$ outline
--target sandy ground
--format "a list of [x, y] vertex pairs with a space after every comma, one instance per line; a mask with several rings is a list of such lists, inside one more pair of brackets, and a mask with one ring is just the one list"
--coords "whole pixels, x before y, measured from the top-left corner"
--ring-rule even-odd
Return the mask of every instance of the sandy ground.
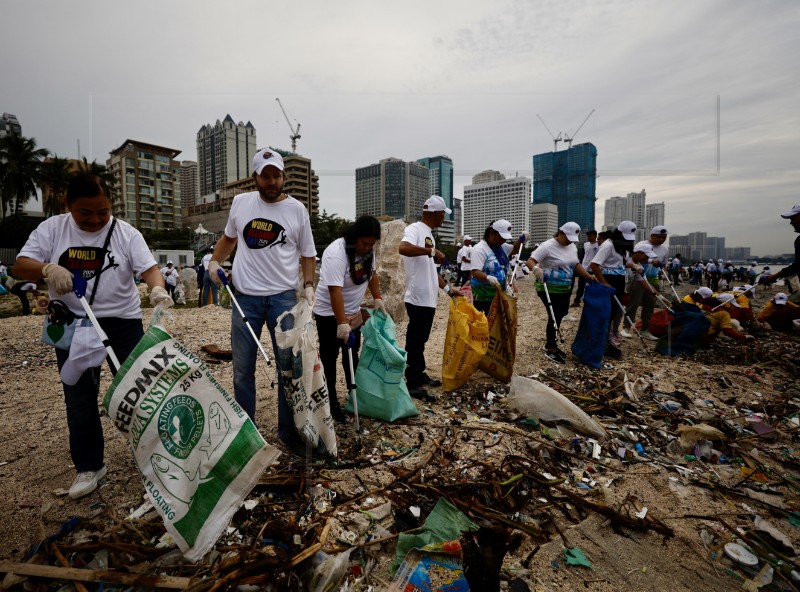
[[[618, 507], [630, 494], [676, 534], [671, 539], [652, 532], [614, 531], [603, 516], [590, 512], [574, 523], [561, 519], [558, 528], [563, 534], [541, 544], [526, 538], [521, 548], [505, 558], [504, 571], [524, 577], [533, 590], [697, 590], [718, 591], [737, 589], [742, 585], [716, 560], [709, 559], [699, 534], [701, 529], [719, 531], [716, 521], [688, 517], [724, 515], [729, 524], [746, 524], [749, 507], [736, 497], [725, 497], [689, 483], [668, 466], [672, 461], [619, 463], [613, 450], [604, 450], [608, 463], [595, 463], [597, 481], [624, 476], [591, 492], [593, 501]], [[68, 452], [64, 405], [52, 350], [40, 342], [41, 316], [16, 317], [2, 319], [0, 358], [0, 558], [18, 561], [32, 544], [57, 531], [61, 523], [70, 516], [88, 517], [104, 507], [120, 520], [142, 503], [143, 489], [126, 441], [105, 419], [106, 461], [110, 471], [104, 485], [94, 494], [75, 502], [62, 494], [75, 476]], [[644, 378], [656, 393], [682, 392], [690, 400], [753, 406], [774, 398], [791, 399], [798, 396], [798, 379], [779, 365], [744, 366], [748, 353], [737, 344], [725, 343], [691, 361], [663, 357], [632, 339], [623, 343], [624, 360], [609, 360], [609, 367], [594, 372], [570, 357], [566, 366], [555, 365], [542, 355], [546, 314], [528, 282], [520, 294], [516, 374], [550, 382], [555, 380], [578, 393], [592, 384], [604, 384], [622, 368], [631, 379]], [[486, 393], [506, 394], [508, 387], [477, 371], [468, 385], [452, 394], [441, 394], [436, 404], [426, 406], [416, 402], [422, 414], [387, 430], [365, 417], [363, 427], [396, 442], [405, 434], [426, 438], [445, 437], [454, 417], [472, 417], [475, 410], [490, 408], [492, 417], [511, 417], [501, 401], [483, 405]], [[176, 309], [165, 327], [191, 350], [199, 352], [202, 345], [211, 343], [229, 349], [230, 309], [213, 307]], [[269, 385], [271, 374], [258, 372], [258, 427], [269, 442], [276, 442], [275, 392]], [[439, 377], [448, 309], [447, 298], [441, 295], [431, 339], [426, 350], [429, 373]], [[526, 439], [507, 435], [503, 445], [490, 450], [470, 449], [492, 461], [497, 452], [526, 454]], [[566, 566], [560, 555], [565, 545], [580, 547], [593, 564], [591, 569]], [[381, 550], [376, 549], [378, 582], [386, 582], [394, 545], [389, 543]], [[798, 337], [769, 335], [763, 339], [775, 345], [770, 351], [780, 356], [779, 347], [797, 350]], [[232, 392], [231, 363], [225, 361], [214, 366], [214, 375]], [[715, 474], [724, 481], [736, 483], [739, 467], [718, 465]], [[567, 344], [571, 343], [578, 322], [564, 322], [562, 329]], [[796, 542], [800, 537], [796, 528], [775, 522]], [[398, 323], [398, 342], [405, 342], [405, 322]], [[616, 425], [641, 424], [631, 416], [619, 419]], [[428, 467], [428, 476], [444, 465], [441, 458]], [[111, 374], [103, 372], [101, 393], [105, 392]], [[342, 436], [352, 439], [352, 424], [343, 429]], [[711, 471], [699, 470], [698, 475], [715, 481]], [[759, 291], [756, 302], [764, 303], [769, 296]], [[13, 306], [16, 299], [3, 298], [2, 306]], [[569, 441], [556, 438], [556, 444], [569, 448]], [[340, 369], [339, 393], [345, 393]], [[781, 489], [775, 500], [788, 496]], [[292, 461], [287, 452], [281, 462]]]

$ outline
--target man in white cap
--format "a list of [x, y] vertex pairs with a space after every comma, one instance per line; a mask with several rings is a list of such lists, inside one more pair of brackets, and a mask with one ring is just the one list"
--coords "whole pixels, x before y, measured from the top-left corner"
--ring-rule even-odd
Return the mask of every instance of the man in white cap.
[[788, 297], [784, 292], [779, 292], [762, 308], [757, 317], [758, 322], [767, 324], [773, 329], [777, 331], [800, 331], [800, 306], [788, 301]]
[[[311, 307], [314, 303], [313, 283], [316, 261], [316, 253], [308, 212], [303, 204], [283, 192], [285, 179], [283, 158], [274, 150], [269, 148], [256, 152], [253, 161], [253, 177], [257, 190], [235, 196], [223, 235], [216, 244], [207, 272], [216, 283], [221, 284], [219, 274], [220, 266], [238, 246], [232, 271], [237, 291], [236, 297], [244, 315], [232, 309], [231, 338], [233, 358], [234, 397], [255, 423], [256, 415], [256, 397], [255, 370], [259, 349], [246, 324], [245, 317], [259, 339], [265, 323], [272, 339], [273, 351], [277, 352], [275, 337], [277, 317], [297, 305], [297, 285], [302, 282], [305, 297]], [[278, 436], [295, 453], [305, 448], [295, 429], [291, 410], [286, 400], [282, 376], [278, 372]], [[282, 329], [292, 329], [292, 321], [287, 316], [282, 323]]]
[[399, 246], [399, 254], [403, 257], [405, 276], [405, 289], [404, 300], [409, 319], [407, 330], [405, 347], [408, 357], [405, 375], [408, 388], [412, 397], [428, 402], [436, 401], [435, 397], [427, 392], [425, 386], [438, 387], [442, 382], [427, 375], [424, 353], [425, 346], [429, 338], [435, 314], [439, 288], [449, 292], [449, 287], [436, 272], [436, 265], [443, 263], [445, 256], [441, 251], [437, 250], [432, 230], [442, 225], [446, 214], [452, 213], [439, 195], [433, 195], [424, 202], [421, 220], [407, 226]]
[[166, 266], [160, 269], [160, 271], [165, 282], [166, 289], [170, 297], [174, 297], [174, 293], [177, 282], [178, 273], [174, 268], [172, 261], [167, 261]]
[[[787, 278], [791, 276], [800, 274], [800, 236], [798, 236], [794, 243], [795, 256], [792, 264], [773, 274], [767, 278], [767, 282], [770, 283], [782, 278]], [[788, 220], [796, 233], [800, 233], [800, 202], [787, 212], [781, 215], [781, 217]], [[795, 303], [800, 304], [800, 291], [789, 296], [789, 301]]]
[[694, 291], [684, 296], [682, 300], [687, 303], [696, 305], [701, 306], [704, 300], [711, 298], [713, 296], [713, 292], [710, 288], [706, 287], [700, 287]]
[[638, 252], [645, 253], [649, 258], [647, 262], [642, 265], [643, 280], [635, 279], [630, 289], [628, 304], [624, 321], [620, 333], [622, 337], [628, 338], [632, 337], [630, 322], [635, 321], [637, 310], [641, 305], [641, 336], [645, 339], [655, 341], [659, 339], [649, 332], [650, 321], [654, 311], [657, 295], [660, 291], [660, 268], [667, 259], [668, 252], [664, 244], [668, 235], [666, 226], [658, 225], [651, 230], [650, 238], [637, 244], [634, 248], [634, 253]]
[[463, 240], [463, 245], [458, 252], [456, 257], [459, 267], [459, 274], [458, 283], [460, 287], [462, 285], [469, 279], [470, 273], [471, 253], [472, 249], [472, 237], [469, 235], [464, 235]]

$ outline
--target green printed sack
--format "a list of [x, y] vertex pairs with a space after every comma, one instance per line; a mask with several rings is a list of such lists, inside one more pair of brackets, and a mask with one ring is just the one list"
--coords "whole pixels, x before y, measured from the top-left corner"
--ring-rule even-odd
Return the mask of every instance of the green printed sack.
[[281, 453], [265, 442], [245, 412], [215, 379], [201, 360], [159, 326], [151, 326], [115, 377], [104, 398], [105, 409], [116, 426], [128, 439], [136, 460], [148, 497], [163, 518], [166, 528], [188, 560], [197, 561], [212, 547], [232, 516], [255, 485], [264, 470]]

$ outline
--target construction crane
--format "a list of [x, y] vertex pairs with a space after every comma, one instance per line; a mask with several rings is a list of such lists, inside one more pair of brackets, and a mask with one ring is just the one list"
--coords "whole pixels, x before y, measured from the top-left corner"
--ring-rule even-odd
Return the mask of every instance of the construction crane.
[[300, 124], [295, 120], [296, 126], [293, 126], [279, 98], [276, 98], [276, 100], [281, 109], [289, 127], [292, 132], [290, 136], [291, 142], [291, 148], [293, 153], [296, 153], [296, 140], [302, 137], [299, 132], [300, 128]]
[[572, 143], [575, 137], [580, 130], [595, 110], [596, 109], [592, 109], [586, 117], [583, 122], [578, 128], [574, 134], [572, 134], [572, 137], [565, 136], [563, 141], [567, 143], [569, 148], [572, 148]]
[[554, 142], [554, 152], [557, 151], [557, 144], [562, 141], [562, 136], [560, 131], [558, 137], [554, 136], [542, 118], [537, 114], [537, 116], [545, 128], [551, 136]]

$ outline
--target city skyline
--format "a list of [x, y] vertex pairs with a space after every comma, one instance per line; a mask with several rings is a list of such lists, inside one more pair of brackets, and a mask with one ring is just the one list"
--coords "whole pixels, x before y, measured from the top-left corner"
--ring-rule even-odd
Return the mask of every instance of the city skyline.
[[[788, 0], [770, 2], [768, 11], [758, 4], [702, 0], [677, 10], [664, 2], [502, 1], [491, 4], [474, 2], [410, 3], [385, 10], [354, 0], [333, 4], [313, 1], [302, 7], [236, 1], [223, 12], [212, 2], [139, 3], [135, 6], [79, 0], [68, 5], [47, 0], [40, 3], [9, 2], [1, 24], [0, 111], [17, 115], [24, 134], [62, 158], [84, 156], [102, 163], [127, 137], [180, 150], [182, 159], [196, 160], [195, 138], [198, 128], [227, 114], [258, 129], [258, 145], [289, 149], [291, 130], [275, 99], [279, 97], [291, 122], [303, 124], [296, 152], [312, 160], [320, 186], [320, 209], [352, 219], [355, 212], [355, 169], [389, 155], [410, 161], [422, 154], [448, 154], [454, 163], [453, 197], [461, 197], [472, 176], [486, 169], [533, 178], [531, 156], [553, 150], [553, 138], [536, 115], [553, 131], [598, 147], [595, 220], [602, 218], [602, 200], [646, 187], [650, 198], [666, 205], [671, 233], [682, 234], [700, 230], [752, 246], [754, 255], [790, 252], [794, 233], [778, 215], [799, 201], [800, 171], [797, 166], [800, 91], [791, 56], [800, 52], [800, 6]], [[208, 44], [209, 35], [230, 29], [266, 10], [268, 42]], [[308, 37], [301, 45], [291, 25], [300, 22]], [[16, 51], [35, 39], [38, 52]], [[294, 47], [290, 59], [277, 49]]]

